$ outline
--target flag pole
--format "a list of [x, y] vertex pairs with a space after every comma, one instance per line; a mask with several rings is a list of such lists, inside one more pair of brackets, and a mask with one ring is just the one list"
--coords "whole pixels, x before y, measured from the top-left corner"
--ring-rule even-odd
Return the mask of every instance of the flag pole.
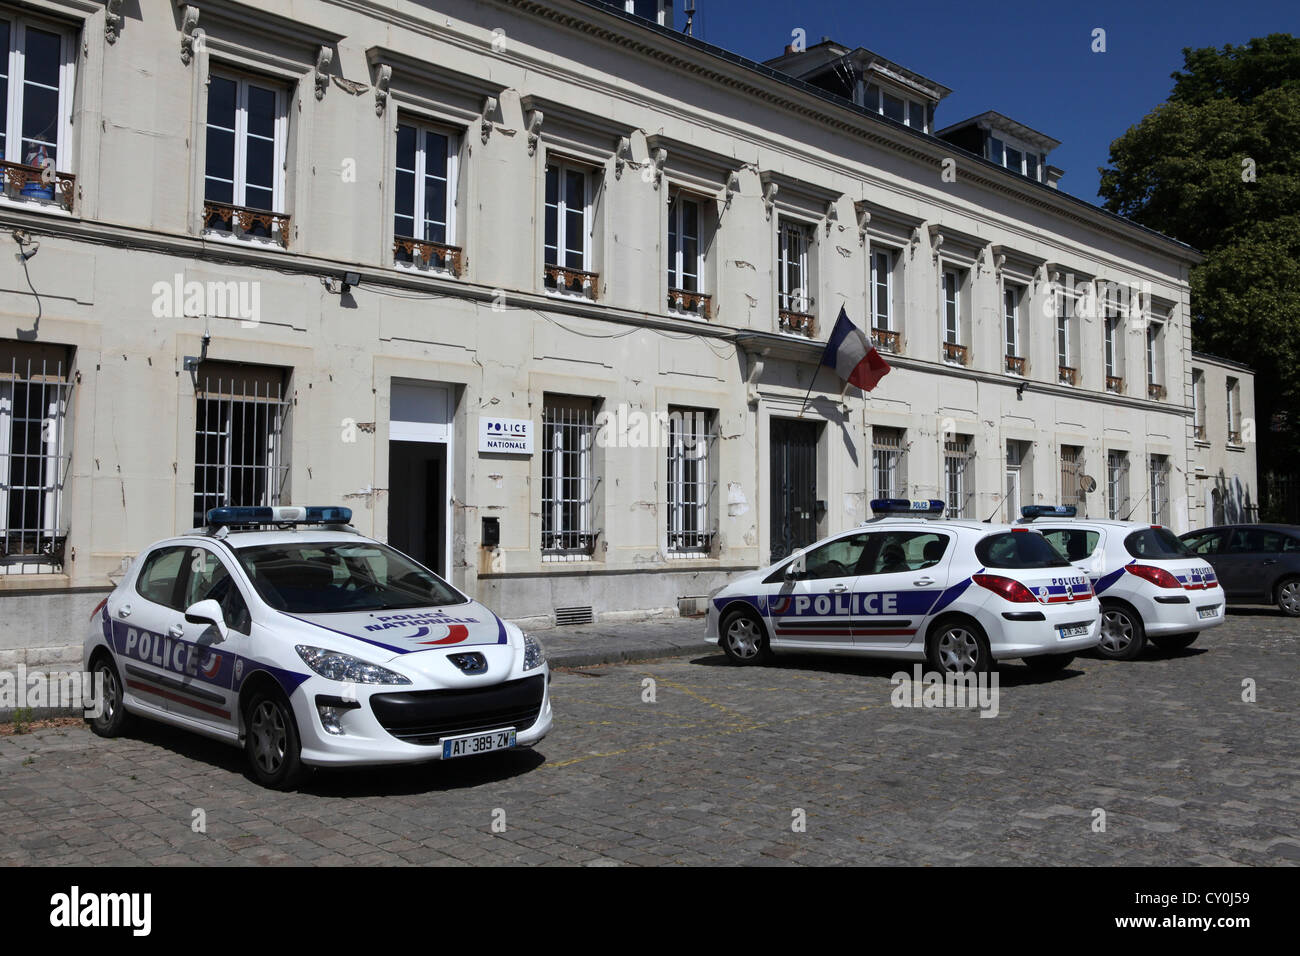
[[807, 405], [810, 394], [815, 384], [816, 378], [822, 366], [819, 362], [814, 368], [811, 378], [809, 387], [805, 395], [798, 418], [802, 418]]

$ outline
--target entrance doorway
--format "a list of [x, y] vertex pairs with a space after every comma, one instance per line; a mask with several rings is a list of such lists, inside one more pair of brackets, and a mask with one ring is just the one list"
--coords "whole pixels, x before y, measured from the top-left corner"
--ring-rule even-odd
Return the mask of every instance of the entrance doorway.
[[770, 495], [771, 561], [776, 562], [798, 548], [805, 547], [817, 540], [817, 454], [818, 428], [817, 423], [773, 418], [770, 424]]
[[453, 394], [451, 385], [394, 381], [391, 386], [388, 499], [388, 543], [446, 579], [450, 569], [451, 521], [451, 482], [453, 458]]

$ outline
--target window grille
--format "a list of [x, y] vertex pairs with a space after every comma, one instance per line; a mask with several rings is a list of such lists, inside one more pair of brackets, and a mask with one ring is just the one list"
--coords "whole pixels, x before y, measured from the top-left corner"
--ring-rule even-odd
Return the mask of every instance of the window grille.
[[715, 445], [714, 415], [706, 410], [672, 408], [668, 417], [667, 484], [668, 523], [667, 528], [667, 546], [670, 554], [700, 554], [709, 552], [712, 538], [712, 505], [715, 486], [713, 460]]
[[968, 508], [974, 491], [971, 470], [972, 446], [970, 436], [957, 436], [952, 440], [945, 442], [945, 458], [944, 462], [947, 498], [947, 513], [953, 517], [969, 517]]
[[547, 559], [582, 559], [593, 554], [597, 533], [594, 525], [595, 455], [595, 404], [592, 400], [577, 399], [555, 400], [547, 399], [544, 405], [542, 435], [542, 552]]
[[1168, 457], [1161, 455], [1151, 455], [1149, 462], [1149, 495], [1151, 510], [1151, 520], [1153, 524], [1169, 525], [1169, 503], [1168, 499], [1169, 465]]
[[0, 570], [4, 573], [57, 573], [63, 568], [67, 531], [63, 509], [63, 493], [70, 463], [70, 432], [68, 424], [71, 390], [67, 356], [56, 356], [41, 348], [36, 355], [0, 348]]
[[1128, 457], [1125, 452], [1111, 451], [1107, 458], [1107, 492], [1108, 518], [1124, 520], [1129, 512]]
[[1082, 486], [1082, 477], [1084, 473], [1083, 453], [1081, 448], [1077, 446], [1062, 445], [1060, 451], [1060, 472], [1061, 504], [1074, 505], [1079, 509], [1080, 516], [1086, 514], [1086, 495]]
[[906, 478], [904, 466], [905, 447], [904, 442], [905, 431], [901, 429], [877, 427], [873, 429], [873, 468], [875, 475], [875, 489], [877, 498], [895, 498], [906, 497]]
[[193, 515], [195, 528], [204, 525], [208, 509], [224, 506], [274, 506], [287, 503], [289, 462], [288, 424], [292, 405], [285, 393], [286, 374], [279, 368], [251, 366], [216, 366], [206, 363], [198, 371], [196, 399], [194, 501]]

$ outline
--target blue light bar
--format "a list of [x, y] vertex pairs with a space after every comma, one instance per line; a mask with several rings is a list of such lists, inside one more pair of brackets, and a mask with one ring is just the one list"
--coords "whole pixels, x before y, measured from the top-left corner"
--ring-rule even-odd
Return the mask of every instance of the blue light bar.
[[235, 525], [331, 524], [350, 524], [352, 516], [351, 508], [335, 506], [282, 506], [276, 507], [254, 506], [215, 507], [207, 512], [207, 522], [209, 526]]
[[1048, 516], [1059, 517], [1075, 517], [1078, 509], [1074, 506], [1058, 505], [1054, 506], [1044, 505], [1021, 506], [1020, 511], [1022, 518], [1029, 519]]
[[900, 499], [873, 499], [870, 503], [871, 510], [877, 515], [898, 514], [941, 515], [945, 507], [945, 502], [939, 499], [920, 500]]

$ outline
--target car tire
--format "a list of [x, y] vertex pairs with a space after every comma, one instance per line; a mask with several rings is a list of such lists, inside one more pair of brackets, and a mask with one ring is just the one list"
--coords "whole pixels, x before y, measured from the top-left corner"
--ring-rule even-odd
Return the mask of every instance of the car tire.
[[1199, 635], [1199, 631], [1188, 634], [1151, 636], [1150, 640], [1159, 650], [1170, 651], [1182, 650], [1190, 647]]
[[266, 689], [255, 692], [247, 707], [245, 718], [245, 751], [253, 777], [260, 785], [275, 790], [290, 790], [298, 783], [302, 773], [300, 738], [292, 710], [283, 695], [277, 691]]
[[1145, 628], [1141, 618], [1129, 605], [1114, 603], [1103, 603], [1101, 618], [1101, 638], [1096, 650], [1103, 658], [1111, 660], [1133, 660], [1141, 654], [1146, 644]]
[[721, 621], [719, 631], [719, 642], [730, 663], [741, 665], [754, 665], [766, 663], [771, 660], [771, 652], [764, 626], [756, 613], [746, 607], [726, 612]]
[[105, 652], [98, 655], [91, 667], [92, 680], [102, 680], [103, 692], [102, 709], [99, 717], [85, 719], [92, 732], [101, 737], [110, 738], [121, 736], [129, 729], [132, 719], [124, 705], [124, 687], [112, 657]]
[[1300, 578], [1293, 578], [1282, 580], [1277, 587], [1277, 604], [1280, 610], [1289, 617], [1300, 617]]
[[949, 618], [932, 628], [926, 642], [926, 658], [930, 670], [941, 675], [967, 673], [981, 674], [991, 672], [993, 664], [988, 640], [982, 629], [975, 621], [965, 618]]
[[1064, 670], [1075, 658], [1075, 654], [1047, 654], [1024, 658], [1023, 662], [1028, 666], [1030, 670], [1040, 674], [1055, 673]]

